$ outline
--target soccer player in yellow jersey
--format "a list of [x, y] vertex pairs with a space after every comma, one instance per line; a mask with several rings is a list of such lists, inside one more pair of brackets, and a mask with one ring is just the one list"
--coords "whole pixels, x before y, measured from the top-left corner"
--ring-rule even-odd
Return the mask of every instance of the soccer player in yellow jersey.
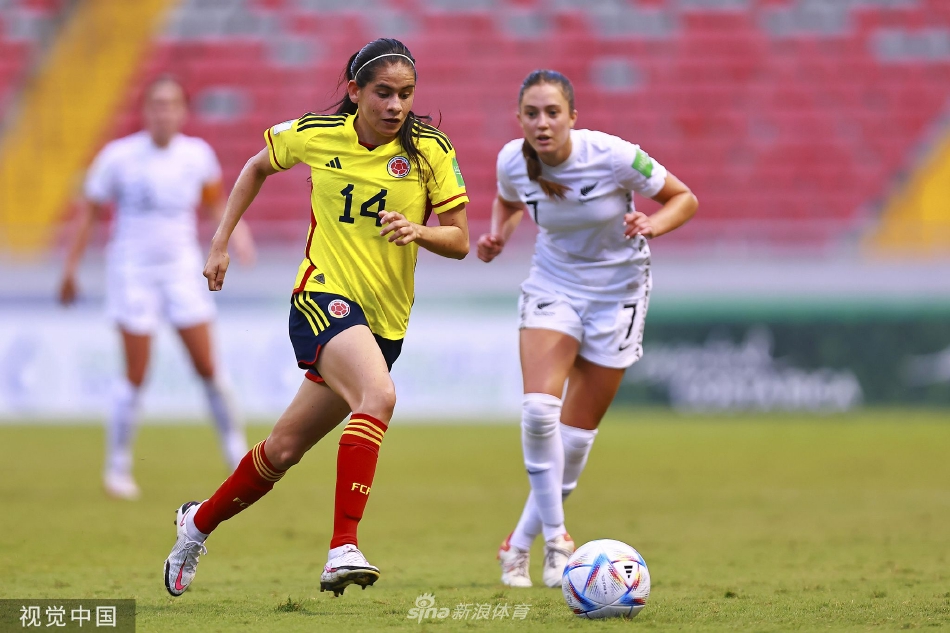
[[[465, 187], [450, 139], [411, 112], [417, 78], [414, 57], [399, 40], [378, 38], [349, 59], [345, 70], [346, 92], [333, 116], [311, 114], [273, 126], [265, 132], [266, 148], [248, 161], [231, 193], [223, 219], [213, 239], [204, 274], [211, 290], [221, 290], [229, 261], [227, 249], [230, 234], [268, 176], [305, 162], [312, 178], [312, 214], [305, 255], [298, 272], [291, 299], [290, 334], [299, 365], [308, 372], [298, 392], [267, 438], [253, 448], [234, 472], [206, 502], [186, 502], [177, 512], [177, 541], [163, 568], [167, 591], [177, 597], [191, 584], [208, 533], [262, 497], [306, 452], [351, 413], [339, 444], [333, 537], [320, 588], [340, 595], [349, 584], [372, 585], [380, 575], [357, 548], [357, 529], [372, 486], [379, 448], [393, 413], [396, 397], [389, 370], [399, 354], [413, 299], [413, 274], [419, 246], [446, 257], [463, 259], [469, 251]], [[436, 213], [439, 226], [425, 226], [430, 211]]]

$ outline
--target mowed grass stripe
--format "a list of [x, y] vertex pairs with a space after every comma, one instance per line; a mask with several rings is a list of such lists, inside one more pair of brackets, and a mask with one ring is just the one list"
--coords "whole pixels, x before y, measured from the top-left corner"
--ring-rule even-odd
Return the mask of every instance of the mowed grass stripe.
[[[527, 489], [516, 426], [408, 426], [397, 417], [382, 445], [379, 469], [360, 536], [362, 549], [383, 574], [376, 587], [332, 599], [318, 590], [331, 528], [337, 433], [325, 439], [257, 505], [220, 528], [210, 539], [193, 587], [178, 600], [166, 595], [160, 569], [174, 539], [173, 510], [184, 501], [205, 499], [228, 474], [210, 426], [143, 427], [138, 442], [136, 473], [144, 495], [138, 504], [106, 500], [99, 488], [102, 430], [96, 427], [0, 426], [0, 497], [5, 501], [0, 520], [0, 598], [137, 598], [139, 631], [224, 631], [419, 630], [421, 624], [406, 617], [417, 596], [432, 592], [438, 605], [453, 609], [459, 604], [532, 604], [526, 620], [441, 620], [427, 625], [434, 630], [550, 630], [631, 626], [624, 622], [586, 623], [568, 614], [557, 589], [516, 591], [499, 586], [495, 551], [517, 520]], [[877, 630], [950, 626], [950, 554], [945, 531], [950, 522], [950, 428], [943, 413], [891, 411], [813, 418], [792, 416], [686, 417], [660, 411], [612, 411], [597, 439], [588, 469], [566, 507], [569, 530], [578, 542], [607, 537], [628, 541], [643, 553], [653, 575], [653, 593], [646, 609], [631, 625], [658, 630]], [[541, 543], [533, 551], [532, 574], [540, 584]], [[249, 441], [262, 440], [269, 428], [252, 426]]]

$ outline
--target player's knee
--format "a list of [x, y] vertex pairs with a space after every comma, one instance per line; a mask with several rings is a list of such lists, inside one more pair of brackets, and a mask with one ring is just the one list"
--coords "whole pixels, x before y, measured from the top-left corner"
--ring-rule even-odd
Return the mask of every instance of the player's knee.
[[279, 452], [274, 460], [271, 460], [273, 467], [281, 471], [284, 471], [299, 463], [305, 453], [306, 452], [295, 448], [287, 448]]
[[370, 393], [365, 394], [362, 400], [362, 404], [359, 412], [367, 414], [387, 423], [392, 417], [396, 402], [396, 394], [394, 385], [390, 382], [385, 388], [377, 389]]
[[194, 368], [200, 377], [205, 380], [213, 380], [215, 376], [215, 366], [213, 360], [209, 359], [195, 359], [193, 362]]
[[141, 388], [144, 382], [145, 375], [145, 371], [144, 370], [140, 371], [131, 371], [127, 372], [126, 378], [133, 388], [137, 389]]
[[532, 436], [546, 437], [555, 433], [560, 422], [560, 416], [562, 403], [561, 399], [549, 394], [537, 393], [529, 393], [524, 395], [522, 414], [522, 427], [525, 432]]
[[299, 463], [309, 447], [305, 447], [292, 438], [272, 435], [267, 440], [265, 446], [268, 459], [273, 467], [278, 470], [283, 471]]

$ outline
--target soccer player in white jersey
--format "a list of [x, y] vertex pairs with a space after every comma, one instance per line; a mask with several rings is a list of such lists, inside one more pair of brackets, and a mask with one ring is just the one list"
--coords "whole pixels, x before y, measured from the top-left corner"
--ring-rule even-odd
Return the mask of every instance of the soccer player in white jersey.
[[[562, 501], [577, 485], [601, 420], [615, 396], [626, 368], [641, 358], [643, 332], [651, 285], [649, 240], [682, 226], [695, 212], [699, 202], [687, 187], [635, 144], [595, 130], [573, 129], [577, 118], [572, 84], [563, 74], [548, 70], [532, 71], [520, 89], [518, 115], [525, 138], [509, 142], [499, 153], [497, 164], [498, 195], [493, 202], [491, 232], [478, 238], [478, 257], [488, 263], [500, 254], [526, 209], [539, 228], [531, 270], [523, 285], [520, 303], [520, 347], [524, 392], [521, 428], [524, 460], [531, 487], [520, 521], [499, 549], [503, 584], [516, 587], [532, 586], [528, 570], [530, 546], [540, 533], [545, 541], [543, 580], [548, 587], [560, 586], [562, 571], [575, 546], [565, 527]], [[633, 192], [654, 199], [664, 206], [650, 216], [634, 211]]]
[[[121, 333], [125, 359], [125, 375], [117, 379], [108, 423], [104, 483], [107, 493], [117, 498], [136, 499], [140, 492], [132, 474], [132, 449], [137, 413], [149, 358], [151, 338], [164, 316], [177, 330], [202, 381], [227, 460], [233, 469], [248, 450], [244, 430], [229, 389], [215, 366], [210, 325], [216, 312], [202, 276], [203, 258], [197, 242], [196, 209], [203, 206], [219, 218], [224, 210], [220, 167], [212, 148], [202, 139], [179, 133], [188, 114], [183, 88], [175, 79], [162, 75], [146, 89], [144, 104], [145, 130], [108, 143], [96, 157], [87, 176], [77, 232], [68, 257], [60, 289], [60, 303], [70, 305], [77, 296], [76, 272], [95, 220], [110, 203], [115, 207], [115, 219], [107, 251], [107, 312]], [[254, 250], [249, 231], [243, 227], [238, 240], [238, 255], [246, 264], [254, 260]]]

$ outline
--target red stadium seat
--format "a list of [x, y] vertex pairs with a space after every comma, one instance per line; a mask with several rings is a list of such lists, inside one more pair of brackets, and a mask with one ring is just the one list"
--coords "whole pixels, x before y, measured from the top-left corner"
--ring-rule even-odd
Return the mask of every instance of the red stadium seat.
[[[848, 3], [846, 29], [828, 34], [803, 30], [773, 31], [761, 16], [796, 4], [777, 0], [758, 0], [743, 10], [706, 9], [672, 0], [639, 0], [631, 5], [642, 11], [665, 10], [671, 19], [669, 31], [602, 37], [594, 30], [603, 26], [597, 7], [556, 8], [528, 0], [499, 0], [497, 10], [437, 9], [427, 3], [399, 3], [391, 9], [405, 13], [411, 28], [404, 38], [418, 59], [419, 89], [416, 111], [432, 114], [455, 143], [473, 201], [471, 216], [485, 220], [494, 191], [494, 159], [501, 145], [520, 133], [513, 116], [520, 82], [533, 68], [552, 67], [566, 73], [576, 83], [579, 126], [605, 130], [641, 144], [698, 192], [704, 226], [740, 222], [779, 241], [827, 243], [862, 220], [861, 209], [885, 194], [896, 171], [907, 168], [910, 155], [942, 114], [950, 94], [950, 59], [893, 62], [876, 57], [875, 38], [880, 29], [950, 28], [950, 1], [930, 0], [901, 4]], [[343, 61], [378, 31], [373, 16], [352, 10], [316, 12], [293, 0], [249, 0], [250, 10], [275, 14], [280, 31], [271, 38], [225, 37], [178, 41], [157, 39], [143, 65], [143, 78], [171, 70], [182, 78], [194, 99], [209, 89], [232, 89], [245, 99], [246, 109], [229, 120], [194, 118], [188, 129], [207, 138], [219, 152], [229, 186], [249, 155], [260, 149], [262, 130], [282, 120], [330, 107]], [[296, 221], [307, 216], [305, 172], [282, 175], [282, 187], [266, 187], [250, 222]], [[33, 44], [0, 39], [0, 91], [22, 79]], [[551, 31], [542, 39], [521, 38], [507, 29], [506, 10], [541, 11]], [[282, 35], [312, 43], [313, 58], [284, 66], [274, 56], [273, 44]], [[127, 133], [137, 122], [139, 81], [131, 88], [124, 115], [117, 120], [114, 133]], [[632, 83], [603, 86], [596, 70], [606, 63], [629, 69]], [[45, 11], [61, 10], [66, 0], [19, 0], [19, 6]], [[814, 221], [812, 228], [789, 232], [793, 219]]]

